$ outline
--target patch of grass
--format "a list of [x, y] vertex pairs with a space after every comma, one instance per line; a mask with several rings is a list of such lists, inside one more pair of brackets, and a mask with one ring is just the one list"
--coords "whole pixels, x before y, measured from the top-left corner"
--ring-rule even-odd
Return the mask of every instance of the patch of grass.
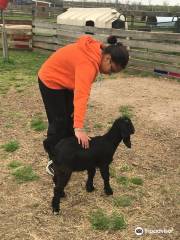
[[20, 146], [17, 140], [13, 140], [1, 146], [6, 152], [12, 152], [16, 151], [19, 147]]
[[89, 126], [84, 126], [85, 131], [88, 132], [91, 130]]
[[6, 14], [6, 21], [7, 19], [10, 20], [32, 20], [32, 16], [31, 15], [27, 15], [26, 17], [26, 15], [16, 14], [12, 13], [15, 15], [10, 15], [10, 13], [8, 14]]
[[14, 160], [12, 161], [8, 164], [8, 166], [9, 168], [14, 169], [19, 167], [22, 166], [22, 163], [18, 161]]
[[127, 117], [131, 119], [133, 116], [133, 110], [132, 112], [133, 108], [134, 107], [127, 105], [122, 105], [121, 107], [120, 105], [119, 111], [122, 115], [123, 117]]
[[17, 92], [19, 92], [19, 93], [24, 91], [25, 89], [25, 87], [16, 87]]
[[154, 73], [153, 71], [151, 72], [144, 71], [132, 68], [128, 68], [123, 71], [125, 77], [133, 76], [134, 77], [153, 77], [158, 78], [160, 77], [155, 74]]
[[13, 125], [11, 124], [7, 124], [6, 123], [5, 128], [13, 128]]
[[133, 170], [132, 169], [132, 167], [126, 164], [124, 165], [123, 165], [120, 169], [121, 172], [125, 172]]
[[129, 181], [128, 177], [124, 176], [118, 176], [116, 179], [118, 184], [121, 184], [127, 186], [129, 182]]
[[180, 82], [180, 79], [178, 78], [173, 77], [165, 75], [163, 75], [156, 73], [152, 71], [153, 72], [142, 71], [140, 68], [139, 70], [134, 68], [128, 68], [122, 72], [124, 73], [123, 76], [124, 77], [147, 77], [145, 78], [150, 77], [152, 77], [158, 79], [163, 79], [163, 80], [165, 79], [174, 81], [179, 82]]
[[9, 65], [15, 65], [15, 61], [12, 59], [10, 58], [7, 60], [2, 59], [2, 65], [6, 66]]
[[94, 229], [99, 230], [104, 230], [108, 229], [109, 225], [108, 227], [109, 223], [109, 220], [105, 213], [102, 213], [104, 212], [100, 209], [98, 209], [98, 210], [92, 213], [90, 219], [91, 224]]
[[44, 122], [42, 117], [40, 116], [35, 116], [31, 121], [31, 128], [36, 131], [44, 131], [47, 127], [46, 123]]
[[39, 177], [33, 170], [31, 166], [22, 166], [20, 167], [19, 167], [12, 172], [12, 174], [15, 178], [18, 183], [22, 183], [30, 181], [34, 181], [39, 179]]
[[32, 208], [36, 208], [40, 206], [40, 204], [39, 203], [35, 203], [31, 205]]
[[110, 176], [113, 178], [117, 177], [116, 176], [116, 172], [114, 168], [110, 167], [109, 172], [110, 172]]
[[126, 207], [131, 205], [133, 200], [133, 197], [132, 196], [124, 195], [126, 196], [122, 196], [114, 198], [114, 205], [118, 207]]
[[32, 83], [37, 82], [37, 73], [39, 69], [42, 64], [47, 58], [49, 55], [49, 53], [41, 53], [34, 51], [33, 52], [29, 51], [18, 51], [10, 50], [9, 53], [9, 61], [4, 61], [2, 57], [2, 50], [0, 50], [0, 70], [1, 74], [0, 83], [0, 94], [6, 94], [8, 90], [12, 87], [16, 87], [18, 92], [19, 91], [23, 91], [27, 85], [28, 86], [32, 85]]
[[108, 75], [108, 79], [116, 79], [117, 78], [117, 74], [111, 73], [113, 74]]
[[118, 184], [123, 184], [121, 185], [127, 186], [131, 184], [131, 183], [135, 185], [143, 185], [143, 179], [142, 179], [138, 177], [129, 178], [125, 176], [118, 176], [117, 175], [116, 180]]
[[106, 215], [101, 209], [98, 209], [98, 210], [92, 213], [90, 217], [90, 221], [93, 228], [97, 230], [120, 230], [125, 228], [126, 227], [126, 223], [122, 214], [113, 213], [111, 216]]
[[133, 178], [132, 179], [131, 177], [130, 182], [136, 185], [143, 185], [143, 180], [141, 178], [135, 177]]
[[104, 76], [102, 74], [98, 74], [98, 76], [97, 76], [95, 81], [98, 82], [100, 82], [104, 80]]
[[109, 227], [110, 230], [116, 230], [114, 231], [119, 230], [125, 229], [127, 224], [126, 223], [123, 215], [121, 214], [113, 213], [111, 217], [110, 216]]
[[88, 104], [88, 105], [89, 108], [93, 108], [96, 107], [92, 104]]
[[98, 129], [102, 129], [103, 125], [99, 123], [98, 123], [94, 125], [94, 128]]
[[8, 111], [10, 112], [7, 112], [6, 116], [11, 119], [11, 120], [16, 118], [17, 120], [22, 118], [25, 116], [20, 112]]

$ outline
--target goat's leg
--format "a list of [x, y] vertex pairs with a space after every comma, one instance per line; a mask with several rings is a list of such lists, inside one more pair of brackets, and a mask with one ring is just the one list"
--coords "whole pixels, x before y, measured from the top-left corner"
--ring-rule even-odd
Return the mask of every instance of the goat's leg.
[[87, 192], [91, 192], [95, 190], [94, 186], [93, 185], [93, 180], [96, 172], [96, 168], [91, 168], [93, 169], [88, 169], [88, 178], [86, 184], [86, 190]]
[[58, 171], [58, 173], [55, 173], [56, 184], [54, 188], [54, 195], [52, 199], [52, 208], [53, 212], [55, 215], [59, 214], [60, 206], [60, 199], [62, 196], [63, 191], [64, 193], [64, 189], [68, 182], [70, 178], [72, 172], [68, 172]]
[[112, 195], [113, 193], [113, 191], [110, 185], [109, 180], [109, 165], [105, 166], [104, 166], [100, 168], [100, 172], [102, 177], [104, 181], [104, 191], [106, 194], [107, 195]]
[[[56, 187], [57, 183], [57, 176], [55, 175], [54, 174], [53, 178], [52, 178], [55, 185]], [[66, 195], [64, 191], [62, 191], [60, 195], [61, 199], [62, 198], [66, 197]]]
[[55, 174], [52, 178], [55, 185], [57, 184], [57, 178]]

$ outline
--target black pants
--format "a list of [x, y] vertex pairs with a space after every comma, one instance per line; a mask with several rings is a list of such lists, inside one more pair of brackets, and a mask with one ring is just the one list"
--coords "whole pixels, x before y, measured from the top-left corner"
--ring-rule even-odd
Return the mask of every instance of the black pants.
[[74, 96], [74, 92], [70, 90], [66, 89], [55, 90], [50, 88], [46, 87], [40, 79], [38, 79], [40, 92], [41, 92], [42, 99], [44, 104], [48, 120], [48, 126], [47, 137], [43, 142], [44, 148], [45, 150], [48, 154], [50, 159], [53, 159], [54, 155], [54, 148], [57, 143], [63, 138], [67, 137], [74, 136], [73, 123], [73, 117], [71, 116], [74, 111], [73, 100]]

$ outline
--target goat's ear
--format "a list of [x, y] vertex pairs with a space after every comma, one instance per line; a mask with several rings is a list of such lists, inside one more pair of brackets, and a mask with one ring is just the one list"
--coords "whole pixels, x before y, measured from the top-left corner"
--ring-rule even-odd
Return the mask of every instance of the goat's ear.
[[131, 144], [130, 135], [128, 137], [124, 138], [123, 139], [123, 143], [129, 148], [131, 148]]

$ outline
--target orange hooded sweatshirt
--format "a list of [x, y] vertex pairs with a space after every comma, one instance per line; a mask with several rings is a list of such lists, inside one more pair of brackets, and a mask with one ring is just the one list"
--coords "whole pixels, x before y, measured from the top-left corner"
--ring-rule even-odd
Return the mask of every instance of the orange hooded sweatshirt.
[[102, 43], [94, 39], [90, 36], [84, 35], [78, 39], [75, 43], [71, 44], [59, 49], [49, 57], [41, 67], [38, 73], [38, 75], [41, 80], [48, 88], [55, 89], [60, 89], [64, 88], [69, 89], [74, 91], [74, 128], [83, 128], [84, 121], [87, 105], [88, 99], [90, 94], [91, 86], [96, 77], [98, 73], [102, 55], [101, 51]]

